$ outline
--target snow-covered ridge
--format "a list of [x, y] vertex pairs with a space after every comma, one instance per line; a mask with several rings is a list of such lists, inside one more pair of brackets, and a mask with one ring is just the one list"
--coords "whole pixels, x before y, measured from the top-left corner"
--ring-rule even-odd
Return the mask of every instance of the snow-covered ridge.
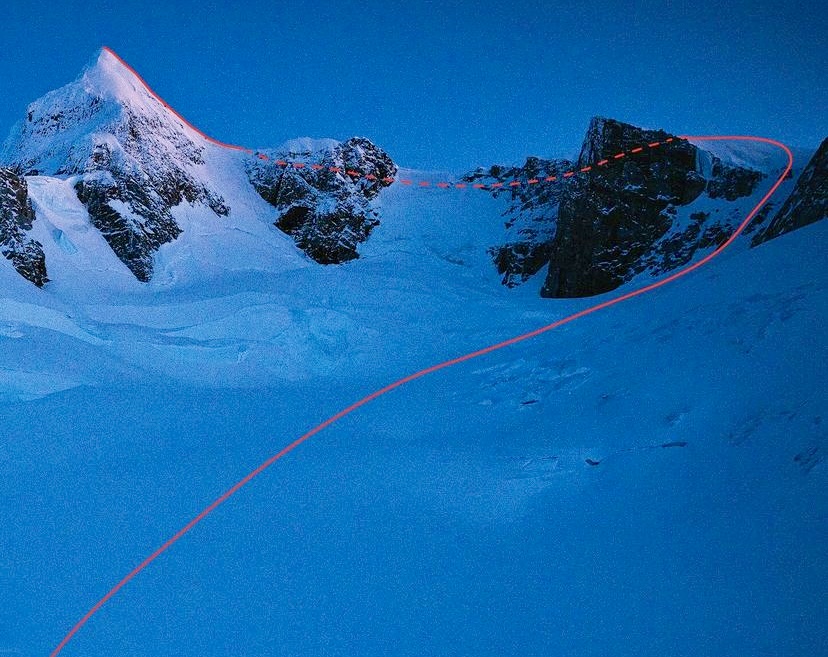
[[[133, 70], [109, 50], [104, 48], [78, 79], [31, 104], [23, 121], [19, 122], [4, 145], [0, 161], [21, 174], [62, 179], [72, 187], [88, 212], [90, 224], [99, 231], [115, 254], [140, 281], [149, 282], [161, 266], [165, 280], [193, 279], [193, 273], [205, 268], [192, 249], [195, 238], [202, 246], [197, 250], [204, 255], [208, 233], [214, 240], [206, 262], [242, 270], [256, 260], [239, 247], [236, 230], [259, 237], [259, 243], [273, 247], [269, 269], [294, 268], [302, 259], [301, 250], [320, 262], [339, 262], [356, 257], [356, 246], [377, 222], [378, 211], [367, 203], [383, 185], [356, 183], [343, 173], [282, 171], [272, 163], [276, 157], [328, 160], [344, 169], [375, 170], [380, 178], [396, 171], [390, 159], [368, 140], [354, 138], [341, 143], [330, 139], [296, 139], [266, 153], [228, 148], [192, 127], [148, 88]], [[285, 194], [288, 178], [307, 194]], [[296, 234], [298, 212], [309, 227]], [[294, 247], [279, 231], [292, 235], [299, 248]], [[58, 189], [48, 198], [63, 198]], [[163, 245], [174, 245], [161, 256]], [[173, 262], [178, 271], [170, 271]]]
[[[546, 294], [591, 294], [608, 290], [644, 270], [657, 274], [672, 269], [723, 240], [762, 180], [779, 169], [779, 151], [770, 145], [705, 142], [694, 146], [682, 141], [654, 150], [635, 172], [631, 157], [605, 169], [626, 174], [609, 190], [602, 172], [577, 175], [561, 185], [538, 185], [529, 190], [504, 188], [500, 193], [476, 192], [489, 200], [484, 210], [486, 227], [459, 244], [445, 227], [455, 220], [434, 226], [422, 217], [432, 215], [430, 192], [418, 188], [414, 203], [382, 190], [386, 177], [395, 175], [398, 166], [381, 149], [363, 137], [344, 140], [301, 138], [287, 141], [277, 148], [254, 151], [227, 148], [194, 128], [154, 94], [130, 67], [108, 49], [102, 49], [78, 79], [32, 103], [5, 143], [0, 160], [19, 174], [55, 180], [54, 187], [37, 185], [39, 214], [54, 217], [60, 212], [48, 203], [74, 192], [87, 212], [87, 220], [137, 280], [173, 283], [249, 269], [275, 271], [308, 265], [307, 257], [321, 264], [339, 264], [399, 243], [400, 225], [384, 225], [406, 207], [408, 244], [419, 244], [419, 258], [439, 257], [460, 262], [480, 262], [480, 254], [492, 254], [482, 266], [499, 270], [507, 286], [521, 283], [570, 258], [575, 247], [583, 249], [579, 262], [560, 267], [544, 288]], [[669, 135], [598, 117], [591, 122], [579, 158], [578, 167]], [[35, 223], [36, 240], [44, 244], [47, 271], [52, 259], [64, 272], [82, 258], [70, 253], [71, 234], [45, 231]], [[513, 177], [532, 178], [543, 168], [559, 173], [573, 164], [530, 158], [524, 167], [511, 168]], [[586, 240], [595, 238], [592, 222], [620, 221], [624, 228], [605, 231], [594, 247], [582, 248]], [[462, 201], [457, 211], [473, 224], [481, 224], [481, 213]], [[694, 200], [703, 187], [710, 198], [724, 197], [715, 207]], [[503, 177], [502, 166], [478, 170], [470, 176]], [[444, 198], [467, 200], [469, 195], [455, 189], [437, 191]], [[280, 160], [318, 165], [300, 168], [279, 166]], [[567, 232], [559, 230], [559, 215], [569, 216]], [[498, 232], [490, 230], [491, 219], [507, 226]], [[641, 199], [654, 211], [642, 218]], [[645, 190], [634, 203], [621, 198]], [[563, 277], [584, 283], [551, 284]], [[588, 271], [596, 262], [609, 273]], [[358, 169], [363, 175], [353, 179], [345, 172]], [[25, 235], [13, 239], [15, 244], [28, 243]], [[239, 235], [255, 236], [253, 242], [238, 239]]]

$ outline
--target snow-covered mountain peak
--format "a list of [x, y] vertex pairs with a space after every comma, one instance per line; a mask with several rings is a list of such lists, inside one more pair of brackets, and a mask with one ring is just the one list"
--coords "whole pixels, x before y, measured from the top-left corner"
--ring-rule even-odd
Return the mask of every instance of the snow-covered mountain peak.
[[104, 46], [99, 52], [91, 64], [86, 67], [79, 81], [88, 94], [134, 106], [143, 105], [148, 105], [147, 109], [154, 109], [160, 104], [148, 91], [146, 87], [132, 70], [113, 52]]
[[202, 163], [206, 141], [151, 92], [134, 71], [109, 49], [103, 47], [75, 81], [45, 95], [28, 106], [25, 118], [14, 126], [0, 154], [0, 163], [24, 172], [52, 175], [74, 175], [101, 168], [100, 160], [130, 162], [130, 169], [137, 160], [144, 164], [150, 161], [164, 161], [185, 168]]
[[170, 211], [184, 202], [205, 208], [208, 216], [225, 216], [229, 213], [226, 192], [216, 173], [227, 169], [226, 154], [214, 147], [152, 94], [137, 75], [111, 51], [104, 48], [75, 81], [46, 95], [29, 105], [25, 118], [15, 126], [0, 155], [0, 164], [26, 175], [44, 175], [70, 179], [79, 199], [87, 208], [92, 224], [101, 231], [115, 252], [140, 280], [148, 280], [153, 269], [153, 254], [161, 245], [177, 238], [181, 231]]

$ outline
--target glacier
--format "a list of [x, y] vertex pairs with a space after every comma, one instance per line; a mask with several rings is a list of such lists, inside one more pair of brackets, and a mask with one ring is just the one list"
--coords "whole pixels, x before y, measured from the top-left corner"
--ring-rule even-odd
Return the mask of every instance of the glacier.
[[[820, 221], [757, 246], [742, 238], [710, 264], [665, 287], [529, 340], [412, 382], [374, 401], [303, 444], [233, 497], [113, 597], [68, 644], [63, 655], [592, 655], [820, 654], [828, 640], [822, 609], [827, 593], [828, 504], [825, 461], [828, 408], [824, 382], [828, 223]], [[203, 161], [180, 160], [178, 147], [154, 141], [163, 157], [230, 208], [224, 216], [202, 201], [176, 203], [168, 211], [182, 233], [152, 254], [153, 276], [142, 283], [96, 229], [74, 186], [86, 171], [63, 166], [93, 156], [87, 114], [78, 134], [7, 146], [2, 159], [30, 162], [25, 177], [36, 217], [30, 235], [43, 246], [51, 282], [38, 289], [0, 257], [0, 653], [45, 655], [101, 596], [222, 492], [310, 428], [363, 396], [414, 371], [536, 328], [653, 281], [659, 272], [644, 271], [613, 292], [592, 298], [541, 299], [542, 275], [507, 290], [487, 250], [503, 238], [508, 198], [474, 190], [409, 189], [396, 184], [379, 193], [382, 220], [353, 261], [321, 267], [273, 226], [279, 215], [248, 183], [245, 156], [210, 144], [165, 112], [103, 52], [86, 75], [40, 105], [47, 119], [55, 99], [100, 97], [103, 142], [111, 144], [110, 121], [124, 103], [165, 124], [171, 143], [186, 138]], [[727, 163], [770, 171], [780, 166], [779, 153], [763, 147], [712, 143], [703, 147]], [[691, 210], [734, 215], [757, 202], [768, 181], [734, 205], [707, 198]], [[300, 138], [267, 153], [329, 151], [341, 142]], [[399, 168], [399, 177], [446, 179], [464, 172], [420, 172]], [[797, 157], [797, 169], [772, 203], [780, 206], [808, 158]], [[689, 208], [678, 213], [676, 231], [690, 221]]]

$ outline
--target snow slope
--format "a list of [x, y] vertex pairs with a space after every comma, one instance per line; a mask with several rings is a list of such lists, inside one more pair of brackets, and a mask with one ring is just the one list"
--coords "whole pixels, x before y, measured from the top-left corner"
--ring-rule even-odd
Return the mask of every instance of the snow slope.
[[[823, 386], [828, 300], [824, 249], [828, 228], [823, 221], [753, 249], [735, 248], [676, 283], [531, 340], [397, 389], [317, 436], [237, 495], [114, 597], [66, 648], [65, 655], [617, 655], [813, 655], [824, 651], [828, 507], [825, 460], [828, 404]], [[0, 565], [0, 653], [47, 655], [79, 617], [116, 582], [225, 489], [303, 432], [360, 397], [414, 370], [542, 326], [597, 301], [540, 299], [536, 280], [512, 291], [501, 286], [486, 250], [502, 237], [504, 200], [473, 190], [390, 188], [382, 192], [383, 220], [353, 263], [315, 266], [272, 226], [275, 211], [246, 186], [241, 157], [207, 143], [182, 124], [180, 134], [204, 150], [203, 163], [178, 163], [232, 208], [226, 219], [188, 202], [172, 210], [183, 234], [156, 252], [154, 279], [141, 285], [95, 230], [60, 165], [85, 138], [72, 135], [42, 143], [30, 159], [49, 174], [27, 177], [53, 282], [37, 290], [0, 258]], [[104, 58], [105, 83], [86, 77], [62, 93], [88, 108], [89, 87], [103, 87], [102, 127], [112, 98], [172, 120]], [[735, 148], [716, 152], [729, 162], [754, 162], [764, 154]], [[297, 140], [282, 149], [315, 150], [328, 142]], [[649, 273], [606, 298], [647, 282]]]
[[[550, 654], [573, 655], [819, 654], [827, 639], [819, 602], [826, 596], [825, 395], [822, 384], [827, 306], [823, 221], [754, 249], [725, 254], [703, 269], [656, 292], [398, 390], [316, 437], [247, 488], [117, 595], [75, 638], [65, 654], [294, 655]], [[486, 284], [487, 270], [446, 258], [423, 231], [414, 245], [393, 232], [412, 216], [402, 211], [384, 237], [397, 251], [337, 267], [227, 275], [221, 287], [151, 284], [136, 292], [93, 292], [86, 304], [28, 286], [25, 310], [4, 290], [1, 372], [36, 372], [38, 380], [3, 382], [0, 525], [16, 529], [0, 533], [0, 649], [44, 655], [108, 588], [224, 489], [303, 431], [364, 394], [414, 369], [544, 324], [596, 300], [552, 301]], [[497, 216], [481, 214], [480, 231], [495, 224]], [[471, 238], [458, 228], [457, 244]], [[50, 382], [59, 371], [70, 381]]]

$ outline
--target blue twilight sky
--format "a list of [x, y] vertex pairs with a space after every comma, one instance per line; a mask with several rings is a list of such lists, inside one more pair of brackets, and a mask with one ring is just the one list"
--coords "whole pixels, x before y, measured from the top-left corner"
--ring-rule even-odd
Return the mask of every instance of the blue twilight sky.
[[2, 9], [0, 76], [0, 131], [4, 135], [32, 99], [73, 79], [101, 45], [107, 44], [133, 65], [159, 94], [202, 130], [222, 140], [252, 147], [274, 146], [289, 138], [367, 136], [386, 149], [399, 164], [420, 168], [469, 168], [482, 164], [520, 161], [527, 155], [571, 154], [578, 148], [589, 117], [598, 114], [685, 134], [738, 133], [772, 136], [796, 145], [813, 146], [828, 134], [826, 82], [828, 15], [823, 2], [701, 1], [692, 3], [544, 1], [381, 2], [248, 0], [244, 2], [113, 0], [66, 0], [36, 3], [13, 0]]

